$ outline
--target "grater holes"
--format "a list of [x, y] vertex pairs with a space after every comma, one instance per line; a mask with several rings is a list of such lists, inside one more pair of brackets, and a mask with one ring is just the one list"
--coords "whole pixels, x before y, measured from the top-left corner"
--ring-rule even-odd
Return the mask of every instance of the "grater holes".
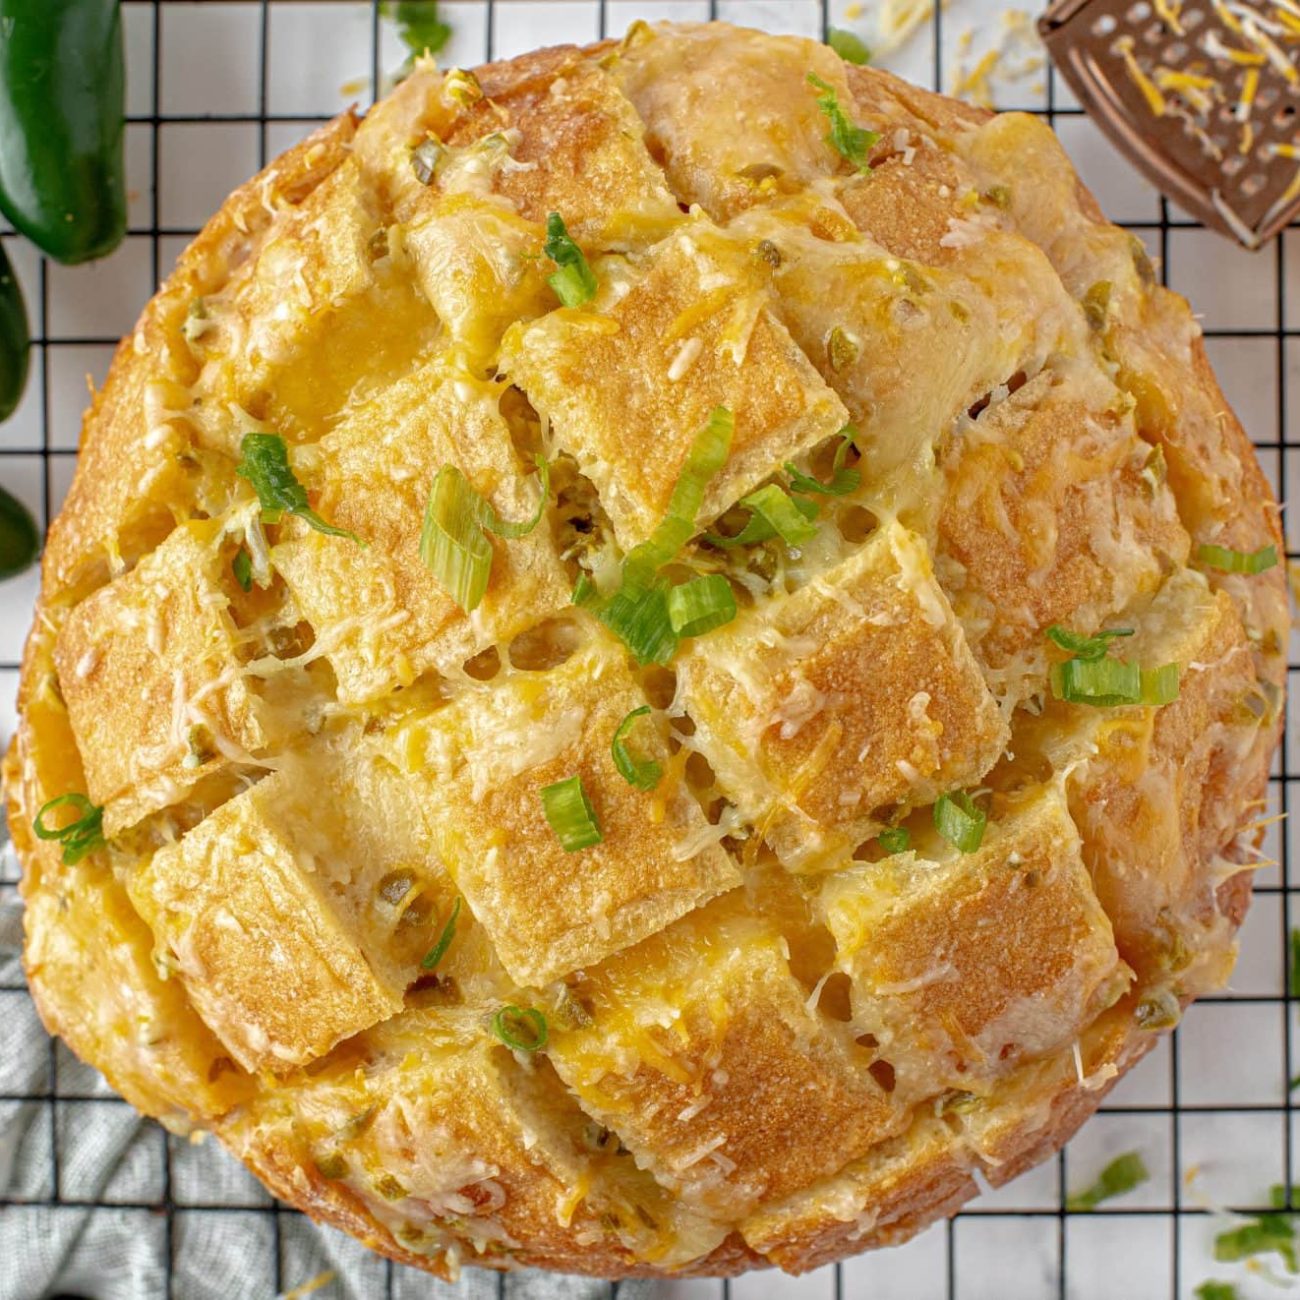
[[1092, 34], [1097, 37], [1106, 37], [1112, 35], [1116, 30], [1118, 25], [1117, 21], [1113, 15], [1106, 14], [1099, 17], [1092, 25]]
[[1164, 54], [1165, 60], [1172, 65], [1178, 65], [1189, 52], [1187, 44], [1183, 41], [1176, 41], [1167, 47]]
[[1186, 31], [1190, 31], [1200, 25], [1204, 20], [1204, 14], [1198, 8], [1179, 15], [1179, 21]]
[[1266, 110], [1274, 105], [1278, 99], [1278, 91], [1275, 85], [1263, 84], [1259, 90], [1254, 103], [1258, 108]]
[[1256, 172], [1246, 178], [1241, 184], [1240, 188], [1242, 193], [1248, 197], [1252, 197], [1260, 193], [1266, 185], [1266, 178], [1262, 173]]
[[1272, 121], [1277, 128], [1284, 129], [1290, 127], [1293, 123], [1298, 111], [1296, 105], [1289, 103], [1281, 106], [1274, 115]]
[[1157, 46], [1169, 36], [1162, 22], [1155, 21], [1143, 31], [1142, 36], [1144, 42], [1148, 45]]
[[1144, 0], [1140, 0], [1129, 8], [1126, 14], [1127, 21], [1135, 26], [1145, 21], [1152, 13], [1152, 6]]
[[1238, 154], [1233, 154], [1224, 160], [1221, 169], [1224, 174], [1229, 177], [1235, 176], [1246, 165], [1246, 159]]

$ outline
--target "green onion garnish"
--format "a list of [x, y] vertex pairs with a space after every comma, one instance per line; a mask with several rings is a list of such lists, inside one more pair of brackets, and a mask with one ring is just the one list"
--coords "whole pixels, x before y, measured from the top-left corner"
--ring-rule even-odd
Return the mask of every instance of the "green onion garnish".
[[491, 1023], [491, 1031], [500, 1041], [513, 1050], [531, 1053], [541, 1050], [547, 1045], [549, 1034], [547, 1022], [542, 1012], [534, 1008], [526, 1008], [510, 1005], [500, 1009], [494, 1016]]
[[421, 961], [421, 968], [426, 971], [434, 970], [454, 939], [457, 920], [461, 909], [461, 899], [459, 895], [455, 900], [448, 919], [436, 943]]
[[447, 463], [436, 474], [426, 507], [420, 540], [420, 557], [465, 612], [472, 612], [483, 599], [491, 572], [492, 550], [484, 530], [512, 540], [528, 535], [540, 523], [549, 495], [549, 465], [539, 454], [535, 459], [539, 469], [540, 493], [536, 510], [528, 520], [517, 522], [502, 520], [490, 503], [478, 494], [458, 468]]
[[565, 307], [577, 307], [593, 298], [598, 287], [596, 278], [581, 250], [568, 234], [564, 221], [557, 212], [550, 212], [547, 221], [547, 239], [543, 249], [544, 254], [556, 264], [557, 270], [548, 277], [548, 282]]
[[808, 83], [823, 93], [817, 97], [818, 105], [831, 126], [825, 140], [841, 155], [862, 173], [868, 173], [871, 169], [867, 162], [867, 152], [880, 138], [878, 133], [852, 125], [840, 104], [836, 90], [815, 74], [810, 72], [807, 76]]
[[[66, 865], [75, 865], [89, 853], [105, 844], [102, 829], [103, 807], [92, 803], [86, 795], [78, 792], [69, 792], [51, 799], [42, 806], [33, 822], [33, 829], [38, 838], [45, 841], [60, 841], [63, 846], [61, 861]], [[81, 814], [76, 820], [58, 829], [47, 828], [44, 819], [49, 812], [62, 806], [70, 806]]]
[[737, 608], [733, 591], [727, 579], [720, 574], [707, 574], [671, 588], [667, 596], [667, 606], [672, 629], [679, 638], [697, 637], [728, 623], [737, 616]]
[[969, 795], [964, 791], [958, 791], [951, 794], [942, 794], [933, 807], [933, 823], [939, 834], [964, 853], [974, 852], [980, 847], [987, 824], [987, 815], [976, 807]]
[[829, 496], [847, 495], [857, 489], [861, 481], [861, 472], [856, 469], [844, 469], [844, 462], [853, 444], [852, 432], [845, 430], [832, 464], [832, 476], [830, 482], [824, 484], [815, 477], [803, 473], [791, 462], [785, 462], [784, 467], [790, 480], [791, 490], [795, 492]]
[[1051, 625], [1046, 630], [1047, 637], [1057, 646], [1083, 660], [1090, 661], [1104, 658], [1109, 651], [1109, 642], [1113, 639], [1133, 636], [1136, 629], [1130, 628], [1107, 629], [1093, 635], [1087, 635], [1073, 632], [1058, 625]]
[[1289, 960], [1288, 983], [1290, 995], [1294, 998], [1300, 999], [1300, 928], [1292, 928], [1289, 937]]
[[[1292, 1221], [1285, 1214], [1265, 1212], [1239, 1227], [1224, 1232], [1215, 1237], [1214, 1256], [1218, 1262], [1237, 1262], [1259, 1254], [1275, 1252], [1281, 1255], [1290, 1273], [1300, 1272], [1300, 1264], [1297, 1259]], [[1275, 1185], [1270, 1194], [1272, 1203], [1279, 1209], [1285, 1205], [1285, 1188]]]
[[1178, 699], [1180, 687], [1180, 669], [1178, 663], [1170, 663], [1153, 670], [1141, 670], [1141, 703], [1150, 706], [1162, 706]]
[[540, 794], [547, 820], [566, 852], [574, 852], [601, 842], [603, 838], [595, 813], [586, 793], [580, 776], [575, 776], [541, 788]]
[[907, 827], [889, 827], [881, 831], [877, 837], [879, 844], [886, 854], [890, 855], [905, 852], [910, 848], [910, 833]]
[[235, 472], [252, 484], [259, 501], [264, 522], [275, 525], [285, 513], [300, 517], [317, 531], [328, 535], [347, 538], [361, 545], [365, 545], [357, 535], [329, 524], [311, 509], [307, 493], [289, 466], [285, 441], [280, 435], [263, 433], [246, 433], [241, 442], [241, 458]]
[[650, 705], [643, 705], [629, 712], [620, 723], [614, 734], [611, 745], [611, 752], [615, 766], [626, 781], [638, 789], [645, 791], [653, 789], [658, 783], [662, 775], [662, 765], [655, 760], [638, 758], [631, 753], [625, 739], [632, 729], [637, 719], [651, 713]]
[[576, 602], [589, 608], [600, 621], [626, 644], [640, 664], [668, 664], [676, 652], [679, 639], [672, 629], [667, 600], [667, 583], [657, 582], [648, 588], [625, 584], [609, 598], [603, 600], [595, 596]]
[[1196, 1287], [1194, 1294], [1195, 1300], [1239, 1300], [1239, 1295], [1235, 1286], [1226, 1282], [1215, 1280], [1207, 1280]]
[[1140, 704], [1160, 706], [1177, 699], [1179, 692], [1179, 665], [1172, 663], [1153, 670], [1143, 671], [1135, 664], [1105, 658], [1096, 660], [1072, 659], [1052, 667], [1050, 675], [1053, 692], [1058, 698], [1067, 702], [1087, 704], [1096, 707], [1116, 707]]
[[431, 54], [436, 53], [445, 45], [452, 35], [452, 28], [438, 17], [437, 0], [396, 0], [396, 3], [383, 3], [380, 7], [381, 14], [395, 17], [400, 38], [407, 46], [413, 58], [427, 52]]
[[492, 549], [482, 525], [482, 500], [455, 466], [444, 465], [435, 477], [424, 515], [419, 548], [421, 558], [458, 605], [468, 614], [478, 607], [486, 591], [492, 564]]
[[413, 173], [420, 184], [427, 186], [432, 185], [439, 164], [444, 154], [443, 146], [435, 139], [425, 139], [411, 150], [411, 165]]
[[1128, 1152], [1114, 1159], [1102, 1170], [1095, 1183], [1083, 1192], [1072, 1194], [1067, 1199], [1066, 1205], [1068, 1210], [1076, 1212], [1092, 1210], [1104, 1201], [1131, 1191], [1149, 1179], [1149, 1173], [1140, 1154], [1136, 1152]]
[[727, 461], [734, 432], [734, 417], [728, 408], [720, 406], [713, 409], [706, 423], [696, 434], [672, 492], [667, 513], [648, 540], [631, 549], [624, 561], [623, 582], [641, 586], [647, 585], [658, 570], [673, 560], [695, 531], [697, 519], [709, 482]]
[[[730, 548], [764, 542], [777, 536], [777, 531], [766, 519], [756, 512], [752, 514], [740, 533], [729, 537], [713, 532], [705, 533], [705, 540], [716, 546]], [[790, 497], [790, 502], [803, 518], [808, 521], [816, 520], [819, 510], [817, 503], [800, 496]]]
[[1252, 575], [1260, 573], [1278, 565], [1277, 547], [1271, 544], [1250, 553], [1212, 544], [1200, 544], [1197, 549], [1197, 557], [1200, 562], [1213, 568], [1228, 572]]
[[871, 56], [870, 48], [854, 33], [844, 29], [832, 28], [828, 31], [827, 44], [840, 58], [849, 63], [860, 66], [869, 63]]
[[251, 590], [252, 581], [251, 568], [251, 556], [246, 547], [241, 546], [233, 558], [231, 567], [234, 577], [243, 591], [247, 593]]
[[757, 518], [789, 546], [797, 546], [812, 539], [817, 533], [816, 526], [788, 493], [775, 484], [769, 484], [742, 498], [739, 504], [750, 509]]

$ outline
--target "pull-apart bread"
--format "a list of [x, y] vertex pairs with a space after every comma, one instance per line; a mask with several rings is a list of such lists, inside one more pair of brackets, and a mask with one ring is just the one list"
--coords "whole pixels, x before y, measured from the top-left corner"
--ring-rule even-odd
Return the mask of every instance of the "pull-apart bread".
[[1257, 863], [1268, 768], [1280, 725], [1288, 625], [1277, 506], [1214, 379], [1187, 303], [1160, 286], [1140, 242], [1104, 221], [1047, 126], [1025, 114], [990, 115], [840, 60], [827, 46], [728, 26], [636, 26], [624, 40], [443, 73], [425, 60], [363, 120], [345, 113], [230, 196], [144, 312], [87, 415], [75, 483], [51, 529], [6, 776], [10, 824], [25, 870], [27, 974], [44, 1021], [132, 1103], [177, 1132], [212, 1131], [281, 1198], [431, 1272], [527, 1264], [615, 1277], [807, 1268], [909, 1235], [1055, 1151], [1196, 995], [1224, 984]]

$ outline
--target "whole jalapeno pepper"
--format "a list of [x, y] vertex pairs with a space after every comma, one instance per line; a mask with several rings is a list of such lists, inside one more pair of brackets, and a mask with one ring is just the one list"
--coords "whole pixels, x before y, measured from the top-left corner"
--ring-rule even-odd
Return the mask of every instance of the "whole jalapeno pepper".
[[35, 522], [27, 508], [2, 487], [0, 487], [0, 581], [25, 571], [35, 560], [40, 551], [40, 537]]
[[0, 209], [18, 230], [60, 263], [75, 264], [107, 255], [120, 243], [126, 228], [124, 161], [124, 53], [118, 0], [0, 0]]
[[30, 338], [23, 296], [2, 242], [0, 242], [0, 421], [8, 419], [18, 405], [24, 389], [28, 371]]

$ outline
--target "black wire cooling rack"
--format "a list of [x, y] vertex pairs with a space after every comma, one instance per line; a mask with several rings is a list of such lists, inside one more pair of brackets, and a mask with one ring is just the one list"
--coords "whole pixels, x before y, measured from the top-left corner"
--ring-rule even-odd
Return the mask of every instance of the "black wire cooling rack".
[[[1300, 1065], [1293, 1057], [1293, 1001], [1285, 973], [1293, 904], [1288, 833], [1274, 824], [1267, 837], [1280, 867], [1260, 872], [1242, 959], [1254, 965], [1250, 990], [1201, 999], [1180, 1030], [1115, 1093], [1069, 1151], [898, 1252], [877, 1253], [795, 1282], [765, 1274], [734, 1282], [688, 1282], [665, 1287], [665, 1295], [698, 1300], [871, 1300], [896, 1295], [911, 1300], [1051, 1299], [1184, 1300], [1208, 1276], [1233, 1279], [1247, 1296], [1277, 1293], [1268, 1279], [1212, 1262], [1208, 1249], [1223, 1202], [1244, 1213], [1263, 1211], [1268, 1186], [1292, 1183], [1295, 1111], [1289, 1081]], [[138, 1137], [158, 1167], [148, 1195], [122, 1199], [108, 1186], [85, 1196], [76, 1167], [76, 1126], [85, 1107], [125, 1107], [96, 1076], [51, 1039], [26, 1081], [4, 1088], [4, 1046], [34, 1024], [34, 1012], [15, 962], [0, 977], [0, 1107], [36, 1107], [41, 1116], [26, 1138], [49, 1149], [31, 1186], [0, 1188], [0, 1215], [94, 1210], [138, 1216], [141, 1232], [161, 1233], [160, 1295], [186, 1300], [174, 1268], [181, 1239], [198, 1216], [252, 1215], [265, 1225], [265, 1297], [307, 1280], [293, 1275], [290, 1241], [301, 1218], [215, 1164], [196, 1166], [193, 1147], [149, 1124]], [[1202, 291], [1219, 303], [1203, 331], [1233, 402], [1255, 413], [1255, 446], [1276, 489], [1285, 496], [1300, 444], [1289, 437], [1288, 383], [1300, 379], [1300, 319], [1287, 306], [1288, 258], [1295, 226], [1249, 262], [1146, 190], [1149, 218], [1124, 224], [1146, 242], [1164, 277], [1200, 307]], [[128, 131], [148, 145], [147, 179], [128, 238], [147, 245], [149, 285], [155, 287], [197, 228], [160, 221], [161, 133], [165, 127], [255, 126], [258, 164], [265, 164], [290, 134], [328, 120], [328, 113], [274, 112], [273, 21], [288, 10], [330, 10], [298, 0], [254, 0], [241, 6], [257, 29], [256, 111], [163, 113], [168, 17], [198, 7], [165, 0], [123, 0], [127, 22], [144, 28], [153, 63], [147, 104], [128, 114]], [[54, 378], [66, 357], [92, 356], [102, 367], [118, 333], [60, 332], [50, 307], [61, 269], [20, 251], [8, 231], [0, 231], [19, 262], [34, 330], [32, 389], [17, 435], [0, 427], [0, 477], [48, 520], [66, 491], [75, 455], [75, 422]], [[634, 16], [720, 17], [758, 25], [795, 19], [807, 34], [825, 36], [830, 25], [861, 26], [848, 0], [658, 0], [574, 0], [550, 6], [564, 18], [537, 43], [618, 34]], [[1082, 1215], [1066, 1210], [1066, 1188], [1091, 1178], [1117, 1146], [1147, 1148], [1159, 1174], [1145, 1204], [1133, 1197]], [[10, 726], [20, 643], [35, 585], [30, 577], [0, 587], [0, 733]], [[462, 62], [494, 57], [532, 0], [444, 0], [448, 18], [482, 23], [483, 47]], [[954, 31], [967, 0], [950, 0], [929, 16], [933, 88], [950, 88]], [[400, 57], [377, 0], [370, 0], [368, 51], [357, 52], [373, 87]], [[350, 1293], [364, 1295], [449, 1294], [431, 1281], [414, 1291], [402, 1268], [376, 1261]], [[1031, 107], [1070, 138], [1070, 123], [1085, 116], [1047, 67], [1042, 102]], [[1287, 736], [1270, 781], [1270, 815], [1288, 813], [1296, 759]], [[1231, 1161], [1244, 1151], [1227, 1197], [1197, 1176], [1197, 1165], [1213, 1166], [1218, 1150]], [[15, 894], [13, 867], [0, 869], [0, 901]], [[0, 1259], [0, 1297], [11, 1300], [4, 1279], [17, 1261]], [[1206, 1082], [1227, 1061], [1227, 1083]], [[233, 1193], [216, 1197], [213, 1189], [233, 1178]], [[1300, 282], [1300, 252], [1291, 273]]]

